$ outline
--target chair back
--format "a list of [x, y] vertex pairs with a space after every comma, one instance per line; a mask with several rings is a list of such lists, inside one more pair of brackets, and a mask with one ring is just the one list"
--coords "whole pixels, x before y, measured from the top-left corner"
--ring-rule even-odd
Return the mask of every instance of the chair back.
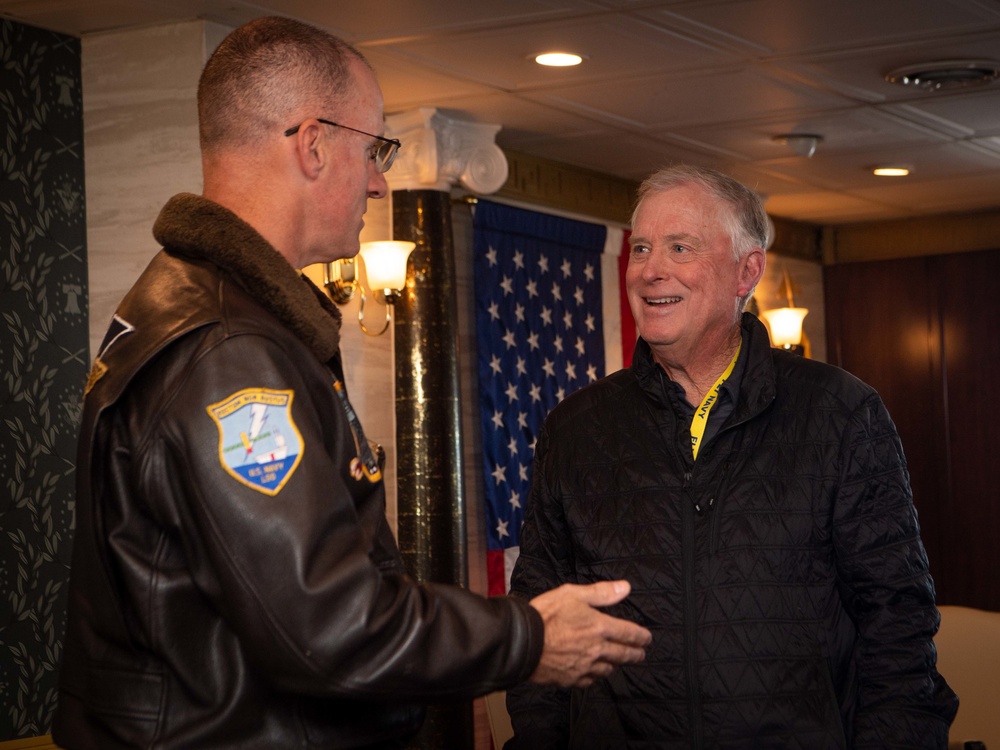
[[941, 625], [935, 641], [938, 653], [937, 667], [939, 672], [959, 696], [960, 705], [949, 735], [949, 750], [964, 750], [966, 742], [981, 742], [987, 750], [1000, 750], [1000, 613], [957, 606], [940, 606]]

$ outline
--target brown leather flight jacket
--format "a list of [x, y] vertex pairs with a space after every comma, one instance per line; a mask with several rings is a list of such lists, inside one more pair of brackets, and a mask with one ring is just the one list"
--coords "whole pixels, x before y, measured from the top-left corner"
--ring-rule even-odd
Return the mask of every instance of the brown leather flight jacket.
[[[418, 585], [406, 575], [384, 513], [384, 489], [358, 421], [351, 422], [339, 361], [339, 312], [250, 227], [221, 207], [195, 195], [180, 195], [168, 202], [153, 231], [164, 247], [123, 301], [96, 361], [86, 396], [79, 452], [77, 515], [68, 625], [53, 738], [65, 748], [390, 747], [420, 727], [424, 703], [464, 698], [509, 686], [531, 675], [540, 657], [544, 628], [536, 610], [511, 598], [482, 599], [457, 586]], [[239, 465], [243, 452], [261, 460]]]

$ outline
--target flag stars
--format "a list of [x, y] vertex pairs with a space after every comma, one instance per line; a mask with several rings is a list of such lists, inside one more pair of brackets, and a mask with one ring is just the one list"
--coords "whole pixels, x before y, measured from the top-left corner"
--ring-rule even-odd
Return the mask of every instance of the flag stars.
[[517, 385], [509, 380], [508, 386], [505, 392], [508, 398], [511, 403], [518, 401]]
[[497, 511], [491, 523], [492, 547], [518, 545], [520, 518], [528, 502], [533, 460], [537, 453], [538, 433], [550, 408], [603, 373], [603, 365], [587, 361], [600, 346], [602, 306], [598, 291], [604, 264], [596, 254], [575, 253], [554, 247], [536, 249], [525, 246], [515, 234], [490, 244], [477, 237], [476, 292], [480, 354], [483, 438], [492, 456], [485, 461], [488, 487], [485, 499]]
[[495, 485], [498, 486], [502, 482], [506, 482], [505, 472], [506, 470], [504, 466], [496, 465], [492, 473], [492, 475], [495, 480]]

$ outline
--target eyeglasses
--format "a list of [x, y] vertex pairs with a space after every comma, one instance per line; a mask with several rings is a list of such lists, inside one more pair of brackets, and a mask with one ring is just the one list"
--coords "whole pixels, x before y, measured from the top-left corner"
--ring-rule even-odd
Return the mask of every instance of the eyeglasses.
[[[324, 124], [344, 129], [377, 139], [381, 142], [373, 147], [372, 157], [374, 161], [376, 170], [381, 173], [387, 172], [393, 163], [401, 144], [399, 140], [386, 138], [321, 118], [316, 119]], [[294, 135], [301, 127], [301, 123], [284, 131], [286, 137]]]

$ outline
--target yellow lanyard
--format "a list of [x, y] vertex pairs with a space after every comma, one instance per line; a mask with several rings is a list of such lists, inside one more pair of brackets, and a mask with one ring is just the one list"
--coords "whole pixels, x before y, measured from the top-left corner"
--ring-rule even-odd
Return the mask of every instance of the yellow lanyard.
[[721, 387], [734, 370], [740, 351], [741, 341], [731, 362], [707, 394], [695, 412], [690, 428], [693, 456], [696, 461], [707, 424], [710, 411], [717, 401]]

